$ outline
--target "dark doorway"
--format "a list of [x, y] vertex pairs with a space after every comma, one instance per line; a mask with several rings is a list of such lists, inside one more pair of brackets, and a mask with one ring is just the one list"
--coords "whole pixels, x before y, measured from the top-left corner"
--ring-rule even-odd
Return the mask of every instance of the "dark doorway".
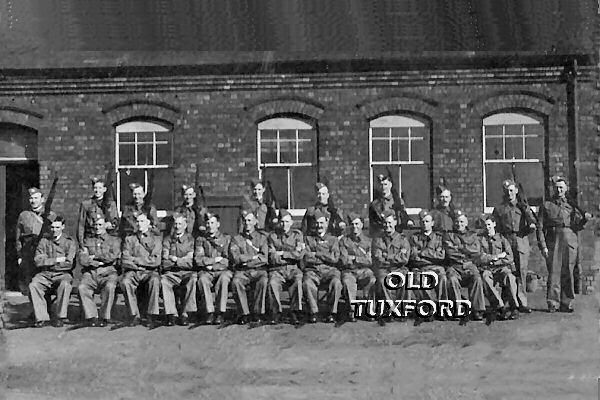
[[27, 162], [25, 163], [5, 164], [0, 166], [0, 180], [4, 180], [4, 186], [0, 181], [0, 190], [5, 187], [4, 193], [0, 193], [0, 203], [4, 203], [4, 207], [0, 204], [0, 211], [5, 208], [4, 215], [0, 215], [4, 220], [0, 227], [0, 237], [5, 236], [5, 253], [4, 257], [5, 269], [5, 280], [6, 290], [18, 290], [18, 269], [17, 262], [15, 230], [18, 216], [21, 212], [29, 207], [28, 194], [27, 189], [34, 186], [39, 188], [39, 166], [37, 162]]

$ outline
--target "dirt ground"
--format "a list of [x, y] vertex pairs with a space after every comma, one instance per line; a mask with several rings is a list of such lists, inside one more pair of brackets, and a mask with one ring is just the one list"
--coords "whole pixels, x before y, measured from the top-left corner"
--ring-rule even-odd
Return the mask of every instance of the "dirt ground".
[[[220, 329], [204, 326], [193, 329], [182, 327], [162, 327], [149, 331], [146, 327], [125, 328], [111, 331], [107, 328], [89, 328], [70, 330], [66, 328], [18, 329], [3, 331], [0, 379], [6, 399], [199, 399], [227, 398], [244, 399], [359, 399], [382, 398], [421, 399], [543, 399], [547, 400], [594, 399], [598, 397], [598, 377], [600, 373], [599, 306], [595, 296], [582, 296], [577, 299], [575, 314], [550, 314], [540, 311], [511, 322], [474, 323], [462, 327], [456, 322], [433, 322], [414, 327], [412, 323], [393, 323], [383, 327], [364, 321], [337, 327], [321, 323], [298, 328], [288, 325], [249, 327], [233, 325]], [[29, 312], [29, 306], [23, 298], [11, 298], [8, 305], [14, 319]], [[544, 308], [543, 293], [537, 292], [532, 296], [534, 308]]]

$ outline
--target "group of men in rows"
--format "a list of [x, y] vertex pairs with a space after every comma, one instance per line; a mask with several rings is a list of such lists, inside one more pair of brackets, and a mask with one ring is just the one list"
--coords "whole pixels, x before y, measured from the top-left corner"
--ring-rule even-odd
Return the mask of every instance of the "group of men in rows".
[[[197, 204], [194, 186], [182, 185], [182, 204], [174, 210], [164, 235], [159, 231], [156, 207], [147, 201], [143, 188], [136, 184], [130, 185], [132, 200], [123, 206], [120, 219], [114, 201], [107, 198], [105, 181], [92, 179], [93, 196], [81, 203], [75, 241], [66, 235], [64, 218], [53, 213], [42, 215], [44, 197], [36, 187], [29, 190], [31, 209], [22, 212], [18, 219], [17, 238], [20, 270], [34, 308], [35, 326], [44, 326], [50, 321], [46, 294], [56, 289], [57, 318], [54, 325], [62, 326], [67, 315], [74, 265], [81, 266], [83, 274], [78, 290], [87, 325], [104, 327], [110, 319], [117, 286], [121, 287], [130, 316], [129, 325], [140, 325], [143, 309], [151, 326], [158, 324], [160, 297], [162, 293], [167, 325], [188, 324], [190, 315], [198, 312], [198, 304], [203, 305], [204, 323], [223, 323], [229, 292], [233, 292], [238, 311], [238, 323], [245, 324], [251, 320], [279, 322], [282, 312], [281, 292], [287, 285], [290, 295], [291, 320], [294, 324], [302, 320], [315, 323], [319, 313], [318, 292], [321, 287], [327, 291], [327, 323], [341, 319], [356, 321], [351, 305], [361, 288], [374, 299], [389, 300], [403, 299], [458, 300], [465, 286], [472, 306], [471, 319], [482, 320], [488, 298], [493, 317], [516, 319], [520, 312], [529, 312], [525, 287], [530, 248], [528, 235], [535, 230], [540, 251], [548, 262], [548, 311], [572, 312], [571, 302], [574, 298], [573, 269], [577, 255], [577, 234], [590, 216], [565, 197], [568, 189], [565, 179], [558, 177], [551, 179], [556, 195], [541, 206], [539, 218], [520, 197], [517, 184], [510, 180], [503, 181], [504, 201], [481, 220], [485, 225], [480, 233], [470, 229], [467, 216], [453, 205], [450, 189], [440, 187], [438, 205], [430, 211], [419, 212], [420, 230], [408, 236], [402, 231], [415, 226], [388, 176], [380, 176], [381, 194], [369, 205], [369, 236], [363, 232], [364, 220], [360, 214], [350, 213], [346, 219], [330, 200], [328, 186], [322, 182], [316, 185], [316, 204], [306, 210], [300, 230], [293, 228], [293, 218], [286, 209], [271, 212], [274, 205], [265, 203], [265, 185], [259, 181], [252, 182], [253, 197], [242, 208], [239, 231], [232, 236], [220, 230], [220, 216]], [[396, 271], [401, 273], [431, 271], [439, 276], [439, 286], [430, 290], [391, 290], [384, 284], [386, 275]], [[99, 314], [93, 297], [99, 291], [102, 299]], [[50, 234], [40, 233], [45, 217], [49, 226]], [[339, 313], [342, 297], [349, 307]]]

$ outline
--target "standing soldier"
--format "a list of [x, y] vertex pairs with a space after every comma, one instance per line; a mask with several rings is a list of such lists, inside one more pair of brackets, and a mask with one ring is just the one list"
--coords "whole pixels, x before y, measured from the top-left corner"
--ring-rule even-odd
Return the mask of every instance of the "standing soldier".
[[268, 249], [267, 236], [263, 233], [256, 230], [257, 220], [252, 210], [243, 210], [241, 214], [243, 221], [244, 233], [232, 237], [229, 249], [230, 259], [235, 271], [232, 282], [233, 289], [238, 306], [238, 310], [241, 314], [238, 322], [243, 325], [249, 322], [250, 310], [248, 303], [246, 287], [253, 284], [253, 294], [254, 292], [253, 307], [254, 318], [260, 323], [266, 313], [265, 301], [268, 279], [268, 275], [266, 267], [268, 260]]
[[150, 221], [147, 215], [141, 211], [134, 214], [136, 219], [135, 234], [126, 237], [122, 253], [122, 267], [124, 271], [120, 284], [131, 317], [130, 326], [138, 325], [141, 321], [136, 292], [140, 285], [145, 285], [148, 291], [148, 302], [147, 313], [149, 321], [149, 327], [152, 328], [156, 325], [159, 312], [160, 280], [159, 269], [161, 262], [162, 245], [161, 238], [153, 233], [150, 229]]
[[[507, 318], [506, 317], [507, 310], [501, 294], [503, 292], [509, 296], [508, 304], [511, 311], [508, 317], [510, 319], [518, 319], [519, 315], [518, 309], [517, 288], [516, 278], [513, 273], [514, 267], [512, 250], [510, 244], [506, 238], [496, 232], [496, 222], [494, 217], [490, 215], [485, 215], [485, 224], [486, 232], [480, 236], [481, 251], [480, 258], [478, 263], [480, 268], [485, 291], [488, 299], [493, 309], [490, 315], [492, 320], [494, 319], [498, 310], [500, 320]], [[501, 288], [501, 293], [495, 287], [495, 284], [499, 284]]]
[[291, 214], [286, 210], [280, 210], [279, 219], [281, 228], [270, 234], [268, 242], [269, 244], [269, 266], [270, 264], [268, 287], [268, 293], [271, 315], [271, 323], [274, 324], [278, 323], [282, 312], [281, 295], [282, 288], [285, 283], [289, 284], [290, 306], [292, 311], [291, 322], [297, 325], [299, 314], [302, 310], [302, 283], [303, 275], [300, 265], [303, 259], [305, 252], [305, 248], [304, 239], [301, 231], [292, 228], [293, 222]]
[[[203, 300], [207, 314], [205, 324], [219, 324], [223, 323], [223, 315], [226, 311], [228, 296], [229, 284], [233, 275], [229, 268], [229, 257], [228, 253], [231, 239], [229, 235], [220, 232], [220, 218], [218, 214], [210, 213], [206, 213], [206, 220], [207, 232], [205, 236], [198, 237], [195, 242], [194, 259], [197, 266], [201, 270], [198, 274], [198, 290], [200, 295]], [[214, 315], [215, 311], [214, 301], [211, 290], [216, 283], [216, 288], [215, 292], [218, 302], [218, 313], [216, 319]]]
[[[242, 207], [243, 209], [251, 211], [255, 217], [256, 221], [256, 230], [263, 231], [268, 230], [274, 221], [268, 221], [268, 218], [272, 218], [272, 210], [273, 204], [267, 204], [265, 193], [265, 185], [259, 180], [254, 179], [249, 182], [252, 189], [252, 198], [245, 197], [246, 202]], [[241, 216], [238, 220], [238, 233], [244, 233], [244, 220]]]
[[405, 228], [414, 226], [414, 224], [410, 219], [405, 209], [404, 202], [396, 190], [393, 189], [392, 178], [388, 175], [379, 175], [378, 180], [381, 186], [381, 191], [369, 205], [369, 230], [372, 237], [382, 235], [385, 230], [384, 211], [391, 210], [396, 214], [396, 228], [400, 233]]
[[136, 215], [140, 213], [146, 214], [150, 224], [150, 228], [154, 233], [158, 233], [155, 225], [158, 223], [157, 210], [155, 206], [146, 200], [146, 194], [142, 186], [136, 183], [132, 183], [129, 185], [132, 195], [132, 200], [123, 206], [120, 227], [121, 235], [123, 239], [127, 236], [136, 233]]
[[560, 311], [569, 313], [573, 312], [572, 303], [574, 299], [574, 281], [573, 272], [578, 250], [578, 239], [577, 234], [584, 226], [591, 215], [580, 209], [575, 202], [567, 198], [568, 185], [565, 179], [559, 176], [553, 176], [552, 181], [554, 189], [554, 195], [552, 199], [543, 203], [540, 215], [540, 221], [548, 244], [549, 254], [547, 261], [548, 274], [547, 293], [548, 308], [550, 312]]
[[[396, 231], [397, 221], [397, 214], [393, 210], [389, 209], [383, 212], [384, 229], [384, 233], [374, 238], [372, 244], [373, 269], [376, 279], [376, 283], [373, 293], [374, 300], [384, 300], [387, 302], [396, 300], [391, 290], [384, 284], [386, 276], [392, 272], [399, 272], [405, 276], [409, 271], [407, 267], [411, 251], [409, 243], [403, 234]], [[397, 298], [400, 300], [408, 300], [413, 297], [411, 292], [400, 287]], [[379, 321], [380, 325], [385, 325], [385, 319], [380, 317]]]
[[25, 210], [20, 213], [18, 217], [16, 231], [16, 246], [19, 268], [19, 284], [20, 290], [24, 295], [28, 295], [29, 291], [28, 287], [34, 274], [36, 273], [36, 268], [34, 258], [44, 220], [44, 196], [38, 188], [33, 187], [28, 189], [29, 197], [30, 210]]
[[350, 234], [343, 236], [340, 240], [340, 263], [342, 271], [341, 278], [346, 302], [350, 310], [348, 318], [349, 322], [355, 322], [354, 307], [352, 304], [356, 299], [358, 287], [369, 293], [376, 280], [372, 270], [371, 245], [371, 241], [363, 232], [363, 219], [359, 214], [353, 213], [349, 213], [349, 219], [350, 225], [352, 230]]
[[[111, 317], [111, 310], [113, 306], [118, 278], [116, 264], [121, 255], [121, 243], [119, 238], [108, 235], [106, 228], [107, 224], [104, 214], [97, 214], [93, 218], [94, 235], [86, 237], [80, 245], [80, 250], [78, 256], [79, 265], [81, 265], [83, 272], [79, 288], [80, 303], [89, 326], [106, 326]], [[100, 320], [98, 322], [98, 313], [93, 294], [99, 290], [101, 294]]]
[[337, 238], [329, 233], [328, 230], [330, 215], [326, 212], [316, 209], [313, 215], [317, 229], [316, 234], [305, 237], [306, 251], [304, 257], [304, 262], [303, 291], [306, 295], [309, 309], [308, 322], [313, 323], [317, 322], [316, 314], [318, 313], [318, 289], [321, 283], [328, 283], [328, 299], [329, 313], [325, 321], [328, 322], [335, 322], [339, 300], [341, 296], [342, 288], [342, 284], [340, 278], [340, 272], [337, 267], [339, 259], [339, 244]]
[[82, 202], [79, 208], [79, 215], [77, 223], [77, 240], [80, 247], [83, 245], [85, 238], [90, 237], [95, 235], [96, 231], [94, 226], [97, 215], [102, 214], [106, 225], [106, 231], [111, 232], [118, 227], [118, 211], [115, 201], [109, 198], [105, 181], [97, 178], [91, 178], [93, 193], [92, 197]]
[[442, 186], [438, 186], [436, 190], [438, 194], [438, 203], [435, 208], [431, 212], [433, 219], [435, 231], [445, 232], [449, 232], [454, 229], [456, 216], [455, 208], [452, 202], [452, 195], [450, 190]]
[[301, 225], [301, 231], [305, 237], [316, 235], [317, 230], [317, 226], [315, 214], [318, 211], [329, 214], [329, 225], [327, 229], [328, 233], [337, 237], [341, 236], [346, 226], [340, 210], [333, 205], [331, 200], [328, 186], [324, 183], [320, 182], [316, 184], [316, 193], [317, 201], [314, 206], [308, 208], [303, 218]]
[[161, 284], [163, 296], [165, 312], [167, 316], [167, 325], [171, 326], [175, 325], [175, 319], [178, 314], [175, 299], [174, 288], [184, 287], [185, 291], [180, 319], [180, 324], [184, 326], [188, 325], [188, 314], [197, 311], [196, 298], [196, 292], [197, 276], [193, 266], [194, 238], [187, 228], [187, 220], [185, 215], [176, 212], [173, 216], [174, 225], [172, 234], [165, 237], [162, 244]]
[[447, 232], [444, 236], [444, 247], [447, 264], [446, 273], [448, 284], [448, 294], [449, 298], [455, 301], [461, 299], [461, 286], [468, 286], [468, 297], [471, 303], [472, 312], [471, 319], [478, 321], [483, 319], [482, 315], [485, 311], [485, 299], [482, 279], [478, 269], [475, 263], [479, 260], [481, 249], [478, 234], [468, 229], [468, 219], [466, 215], [459, 210], [455, 210], [454, 215], [456, 216], [455, 231], [451, 232]]
[[57, 318], [55, 322], [55, 327], [62, 327], [66, 319], [73, 278], [72, 274], [73, 264], [77, 247], [74, 241], [63, 233], [65, 226], [65, 222], [62, 216], [51, 213], [48, 217], [52, 238], [42, 238], [37, 246], [34, 259], [36, 267], [42, 271], [34, 276], [29, 286], [30, 297], [34, 310], [36, 327], [41, 327], [47, 324], [50, 319], [48, 313], [47, 302], [45, 298], [47, 291], [55, 289], [57, 298]]
[[180, 214], [185, 217], [186, 223], [186, 232], [190, 234], [195, 238], [204, 233], [206, 229], [204, 225], [205, 217], [207, 210], [206, 208], [197, 204], [197, 194], [193, 186], [185, 184], [181, 186], [181, 190], [183, 201], [180, 205], [176, 207], [175, 212]]
[[505, 180], [503, 183], [504, 197], [502, 203], [498, 206], [494, 208], [493, 215], [497, 223], [496, 230], [506, 238], [510, 243], [516, 270], [516, 278], [518, 290], [517, 296], [519, 303], [519, 312], [530, 313], [532, 311], [528, 306], [526, 291], [526, 281], [530, 251], [529, 237], [529, 232], [536, 231], [538, 242], [538, 246], [545, 259], [548, 255], [548, 250], [541, 230], [538, 221], [530, 207], [520, 197], [519, 190], [515, 182], [511, 180]]

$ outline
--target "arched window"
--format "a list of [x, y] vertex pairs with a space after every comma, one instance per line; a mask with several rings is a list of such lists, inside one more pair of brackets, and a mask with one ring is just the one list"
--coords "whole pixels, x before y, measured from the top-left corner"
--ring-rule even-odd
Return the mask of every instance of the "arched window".
[[270, 182], [276, 197], [281, 206], [293, 210], [302, 210], [314, 203], [314, 187], [317, 175], [317, 139], [316, 128], [311, 124], [303, 120], [292, 118], [273, 118], [258, 123], [257, 141], [259, 177], [264, 180]]
[[[174, 186], [172, 164], [172, 128], [166, 124], [139, 120], [123, 123], [116, 126], [116, 155], [117, 177], [117, 206], [121, 208], [121, 202], [130, 200], [129, 184], [134, 182], [144, 185], [146, 192], [152, 183], [154, 187], [152, 201], [159, 211], [173, 209]], [[161, 212], [159, 216], [164, 216], [165, 212]]]
[[427, 123], [410, 117], [398, 115], [389, 115], [370, 120], [369, 139], [369, 148], [371, 172], [371, 198], [373, 198], [373, 185], [376, 181], [376, 177], [381, 174], [391, 174], [394, 185], [404, 196], [408, 213], [417, 213], [423, 208], [429, 208], [431, 204], [431, 183], [429, 167], [430, 161], [430, 128]]
[[502, 181], [506, 179], [514, 179], [524, 187], [529, 203], [536, 206], [541, 205], [544, 192], [544, 176], [543, 163], [545, 151], [544, 146], [544, 124], [539, 118], [528, 115], [516, 113], [497, 113], [483, 119], [483, 134], [484, 204], [486, 212], [490, 212], [494, 206], [501, 202], [503, 194]]

